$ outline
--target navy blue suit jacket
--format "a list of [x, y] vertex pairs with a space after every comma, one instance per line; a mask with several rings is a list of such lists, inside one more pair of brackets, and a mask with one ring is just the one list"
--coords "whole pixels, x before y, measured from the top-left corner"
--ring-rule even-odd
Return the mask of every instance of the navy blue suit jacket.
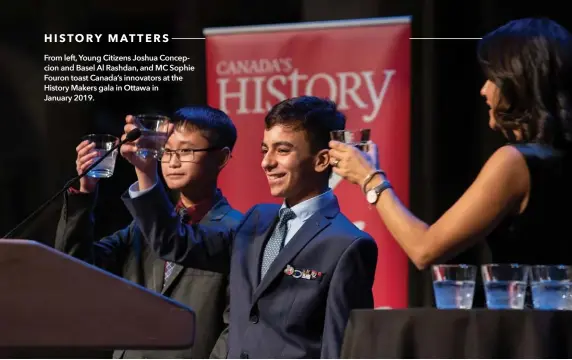
[[314, 214], [286, 245], [272, 264], [262, 282], [259, 275], [263, 248], [277, 221], [279, 205], [257, 205], [250, 209], [236, 230], [181, 224], [161, 186], [155, 186], [152, 190], [134, 199], [125, 196], [124, 201], [147, 240], [160, 257], [187, 266], [215, 265], [222, 271], [230, 271], [230, 319], [228, 345], [230, 358], [339, 358], [344, 332], [351, 310], [361, 308], [373, 308], [372, 287], [376, 268], [378, 249], [371, 236], [355, 227], [340, 211], [337, 202], [325, 210]]

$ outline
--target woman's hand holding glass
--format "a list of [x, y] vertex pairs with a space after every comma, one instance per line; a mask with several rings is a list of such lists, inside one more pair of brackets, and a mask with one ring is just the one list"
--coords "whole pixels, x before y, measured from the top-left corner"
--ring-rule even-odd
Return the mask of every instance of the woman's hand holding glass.
[[353, 183], [361, 186], [364, 180], [374, 171], [378, 169], [379, 164], [377, 148], [376, 144], [370, 141], [368, 143], [368, 147], [367, 152], [362, 152], [355, 146], [332, 140], [329, 143], [330, 149], [329, 153], [330, 157], [330, 164], [332, 165], [334, 173]]

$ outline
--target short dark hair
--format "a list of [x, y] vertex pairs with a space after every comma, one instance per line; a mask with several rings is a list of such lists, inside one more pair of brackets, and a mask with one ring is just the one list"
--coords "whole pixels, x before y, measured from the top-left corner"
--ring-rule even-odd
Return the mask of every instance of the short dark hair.
[[345, 130], [346, 118], [344, 114], [337, 110], [337, 105], [333, 101], [326, 99], [313, 96], [301, 96], [284, 100], [273, 106], [265, 118], [265, 126], [267, 130], [277, 125], [282, 125], [290, 127], [296, 130], [302, 130], [306, 133], [310, 146], [310, 150], [314, 153], [327, 148], [330, 138], [330, 132], [336, 130]]
[[516, 129], [522, 132], [524, 141], [545, 143], [558, 147], [572, 140], [571, 78], [572, 74], [572, 36], [567, 30], [552, 20], [544, 18], [526, 18], [511, 21], [483, 37], [478, 43], [478, 59], [488, 79], [500, 89], [499, 104], [494, 104], [496, 121], [500, 128], [509, 132]]
[[175, 113], [172, 119], [176, 129], [191, 130], [198, 130], [208, 141], [210, 146], [220, 148], [228, 147], [232, 152], [237, 139], [237, 130], [231, 119], [225, 112], [207, 105], [192, 105], [178, 109]]

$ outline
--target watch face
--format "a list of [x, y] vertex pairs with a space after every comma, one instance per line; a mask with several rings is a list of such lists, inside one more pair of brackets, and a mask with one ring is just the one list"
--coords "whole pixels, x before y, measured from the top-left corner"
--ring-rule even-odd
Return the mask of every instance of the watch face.
[[372, 189], [368, 191], [366, 197], [367, 201], [371, 204], [375, 203], [377, 199], [377, 195], [374, 189]]

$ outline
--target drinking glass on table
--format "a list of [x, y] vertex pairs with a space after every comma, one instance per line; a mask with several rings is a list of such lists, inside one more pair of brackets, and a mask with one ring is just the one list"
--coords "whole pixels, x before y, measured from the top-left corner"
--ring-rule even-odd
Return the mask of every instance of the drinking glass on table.
[[433, 265], [431, 269], [432, 271], [434, 294], [437, 308], [442, 309], [471, 309], [473, 304], [477, 268], [473, 265], [460, 264], [452, 265], [442, 265]]
[[371, 129], [360, 129], [358, 130], [341, 130], [331, 131], [330, 135], [332, 140], [342, 142], [356, 147], [360, 150], [366, 152], [368, 151], [368, 143], [370, 140]]
[[532, 267], [531, 285], [533, 305], [535, 309], [542, 310], [572, 310], [572, 266], [560, 265], [537, 265]]
[[[107, 134], [90, 134], [81, 138], [82, 141], [88, 141], [95, 144], [95, 147], [92, 151], [99, 153], [93, 160], [94, 162], [98, 160], [112, 148], [119, 143], [119, 138], [115, 136]], [[104, 159], [96, 166], [88, 172], [87, 176], [94, 178], [109, 178], [113, 175], [118, 151], [116, 148], [113, 152]]]
[[485, 293], [487, 308], [492, 309], [523, 309], [526, 296], [526, 291], [530, 270], [530, 266], [517, 264], [486, 264], [481, 266], [481, 270]]
[[134, 116], [137, 127], [141, 130], [142, 134], [137, 143], [137, 149], [136, 153], [139, 157], [146, 158], [153, 158], [158, 159], [167, 140], [168, 136], [168, 131], [170, 120], [168, 117], [160, 115], [149, 115], [143, 114]]

